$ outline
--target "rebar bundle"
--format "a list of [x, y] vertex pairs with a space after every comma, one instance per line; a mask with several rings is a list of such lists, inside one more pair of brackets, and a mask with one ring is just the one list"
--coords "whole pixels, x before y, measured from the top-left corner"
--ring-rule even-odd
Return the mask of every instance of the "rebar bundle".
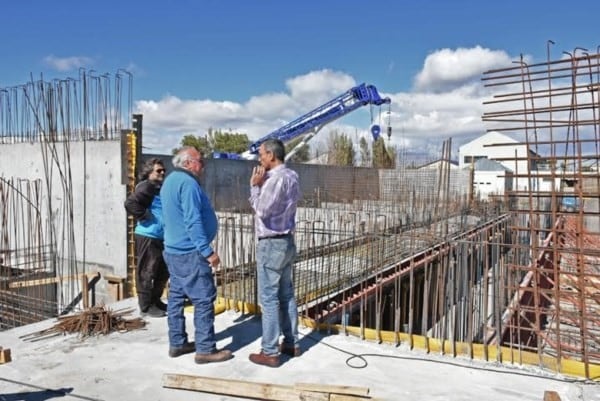
[[96, 306], [84, 310], [76, 314], [57, 318], [59, 322], [50, 328], [22, 336], [20, 338], [27, 341], [35, 341], [61, 334], [77, 334], [82, 338], [93, 336], [110, 334], [115, 331], [122, 332], [145, 328], [146, 322], [141, 318], [126, 319], [124, 316], [131, 314], [134, 309], [126, 309], [114, 311], [104, 306]]

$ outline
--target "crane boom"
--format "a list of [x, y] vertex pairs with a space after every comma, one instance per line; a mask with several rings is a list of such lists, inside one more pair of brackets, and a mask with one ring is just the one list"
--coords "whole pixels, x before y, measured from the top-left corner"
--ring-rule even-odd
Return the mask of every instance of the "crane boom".
[[296, 145], [293, 149], [287, 152], [286, 160], [293, 156], [299, 149], [311, 139], [326, 125], [363, 106], [370, 104], [378, 106], [392, 102], [388, 97], [383, 98], [380, 96], [375, 86], [363, 83], [350, 89], [344, 93], [333, 99], [261, 138], [250, 145], [248, 151], [241, 154], [217, 153], [213, 154], [215, 158], [243, 159], [256, 159], [259, 147], [264, 142], [269, 139], [278, 139], [285, 143], [304, 135], [302, 141]]

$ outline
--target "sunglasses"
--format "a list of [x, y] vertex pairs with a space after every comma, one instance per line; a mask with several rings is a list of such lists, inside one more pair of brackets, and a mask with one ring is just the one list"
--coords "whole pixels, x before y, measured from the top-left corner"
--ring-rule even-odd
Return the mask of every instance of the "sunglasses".
[[161, 168], [159, 169], [154, 170], [154, 172], [158, 173], [160, 174], [165, 173], [165, 169]]

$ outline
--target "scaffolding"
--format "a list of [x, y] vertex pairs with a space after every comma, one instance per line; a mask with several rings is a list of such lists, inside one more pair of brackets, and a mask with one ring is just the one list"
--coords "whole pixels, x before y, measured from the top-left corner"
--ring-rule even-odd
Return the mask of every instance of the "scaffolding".
[[551, 59], [552, 41], [547, 43], [547, 62], [528, 64], [523, 57], [513, 67], [485, 72], [483, 80], [485, 86], [496, 91], [493, 99], [485, 103], [486, 109], [483, 118], [491, 130], [507, 132], [513, 135], [529, 150], [526, 156], [513, 160], [527, 162], [528, 169], [515, 172], [515, 179], [525, 185], [518, 185], [506, 194], [512, 219], [513, 248], [506, 269], [511, 278], [504, 285], [514, 296], [504, 312], [503, 325], [493, 341], [515, 348], [535, 352], [541, 358], [545, 355], [554, 356], [558, 371], [565, 360], [580, 360], [584, 363], [586, 377], [592, 377], [589, 366], [600, 363], [600, 334], [597, 316], [600, 311], [600, 205], [599, 143], [600, 115], [600, 55], [578, 47], [557, 60]]

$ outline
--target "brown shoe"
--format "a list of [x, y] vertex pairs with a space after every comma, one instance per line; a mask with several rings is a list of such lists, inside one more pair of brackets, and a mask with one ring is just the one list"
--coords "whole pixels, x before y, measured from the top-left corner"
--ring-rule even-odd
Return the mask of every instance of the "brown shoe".
[[225, 349], [215, 350], [214, 352], [206, 354], [200, 353], [196, 353], [195, 358], [195, 362], [198, 364], [203, 364], [213, 362], [219, 362], [228, 360], [233, 358], [232, 351]]
[[285, 354], [291, 357], [299, 357], [302, 353], [300, 348], [297, 344], [295, 346], [291, 344], [282, 343], [279, 345], [279, 349], [280, 353]]
[[173, 358], [178, 357], [182, 355], [194, 352], [196, 350], [194, 342], [187, 342], [181, 347], [170, 347], [169, 350], [169, 356]]
[[278, 367], [280, 363], [279, 355], [270, 355], [264, 354], [262, 350], [260, 353], [250, 354], [249, 359], [251, 361], [254, 363], [270, 367]]

